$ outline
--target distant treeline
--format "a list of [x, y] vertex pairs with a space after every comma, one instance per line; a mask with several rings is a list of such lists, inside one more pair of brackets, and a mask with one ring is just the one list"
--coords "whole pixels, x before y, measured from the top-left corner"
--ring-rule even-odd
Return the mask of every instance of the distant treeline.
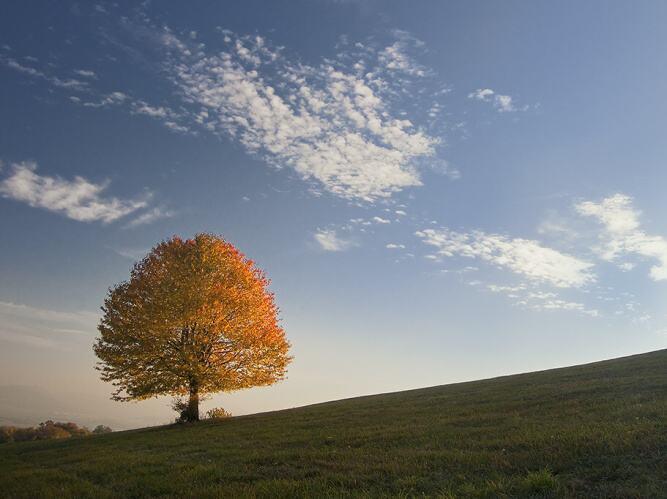
[[95, 434], [101, 434], [113, 432], [110, 427], [103, 425], [96, 426], [92, 431], [85, 427], [80, 427], [76, 424], [71, 422], [56, 422], [48, 420], [35, 427], [0, 426], [0, 443], [17, 442], [40, 440], [72, 438], [83, 437]]

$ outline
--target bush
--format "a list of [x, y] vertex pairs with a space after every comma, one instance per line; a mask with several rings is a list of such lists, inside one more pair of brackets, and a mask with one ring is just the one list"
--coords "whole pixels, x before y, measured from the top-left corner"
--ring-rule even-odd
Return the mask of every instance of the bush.
[[[180, 415], [175, 418], [175, 423], [186, 423], [191, 421], [189, 411], [189, 402], [187, 398], [175, 397], [172, 401], [171, 408]], [[205, 395], [199, 397], [199, 402], [207, 401], [209, 397]]]
[[179, 414], [178, 415], [175, 420], [175, 423], [184, 423], [187, 421], [188, 401], [184, 399], [180, 398], [174, 398], [170, 407]]
[[206, 416], [207, 419], [220, 420], [228, 418], [232, 416], [232, 414], [223, 408], [219, 407], [220, 408], [213, 408], [207, 411]]
[[110, 433], [113, 431], [110, 427], [103, 425], [99, 425], [94, 428], [94, 429], [92, 433], [95, 434], [103, 434]]
[[12, 426], [0, 426], [0, 444], [3, 443], [14, 442], [14, 435], [16, 428]]

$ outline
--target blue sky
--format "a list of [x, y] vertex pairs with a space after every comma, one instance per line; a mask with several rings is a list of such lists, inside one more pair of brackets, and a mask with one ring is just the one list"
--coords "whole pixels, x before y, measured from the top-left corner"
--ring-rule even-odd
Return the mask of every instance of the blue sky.
[[[163, 422], [171, 417], [165, 400], [126, 405], [107, 401], [111, 388], [97, 380], [92, 350], [99, 307], [108, 287], [126, 278], [131, 265], [161, 239], [205, 231], [221, 234], [255, 260], [270, 276], [295, 358], [287, 381], [273, 387], [219, 396], [208, 402], [241, 414], [369, 393], [391, 391], [579, 363], [662, 348], [667, 345], [667, 227], [664, 188], [667, 182], [665, 129], [667, 70], [660, 57], [667, 44], [665, 3], [584, 2], [428, 2], [314, 1], [219, 3], [9, 3], [0, 7], [0, 221], [4, 234], [0, 252], [0, 383], [55, 394], [65, 405], [58, 410], [75, 420], [108, 422], [120, 428]], [[21, 413], [5, 408], [5, 420], [43, 419], [51, 415]]]

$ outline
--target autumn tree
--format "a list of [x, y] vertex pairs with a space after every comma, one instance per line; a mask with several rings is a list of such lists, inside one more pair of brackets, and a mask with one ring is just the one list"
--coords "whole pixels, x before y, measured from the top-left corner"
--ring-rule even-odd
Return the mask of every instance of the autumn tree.
[[103, 317], [98, 327], [100, 335], [93, 349], [100, 360], [97, 367], [103, 380], [112, 382], [116, 388], [112, 398], [122, 401], [147, 399], [161, 395], [186, 396], [188, 401], [182, 418], [188, 421], [199, 420], [199, 397], [206, 394], [232, 391], [250, 387], [270, 385], [284, 378], [290, 358], [288, 354], [289, 344], [278, 321], [278, 311], [265, 274], [231, 244], [214, 235], [198, 234], [192, 239], [185, 240], [175, 237], [159, 244], [141, 261], [135, 264], [129, 279], [110, 289], [102, 309]]

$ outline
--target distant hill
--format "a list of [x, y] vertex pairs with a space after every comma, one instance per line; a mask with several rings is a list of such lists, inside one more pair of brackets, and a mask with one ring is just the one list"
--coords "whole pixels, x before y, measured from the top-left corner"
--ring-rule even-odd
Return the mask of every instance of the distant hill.
[[187, 426], [163, 426], [74, 440], [0, 445], [0, 497], [136, 497], [140, 496], [247, 497], [435, 496], [440, 497], [667, 497], [667, 350], [574, 367], [352, 399]]

